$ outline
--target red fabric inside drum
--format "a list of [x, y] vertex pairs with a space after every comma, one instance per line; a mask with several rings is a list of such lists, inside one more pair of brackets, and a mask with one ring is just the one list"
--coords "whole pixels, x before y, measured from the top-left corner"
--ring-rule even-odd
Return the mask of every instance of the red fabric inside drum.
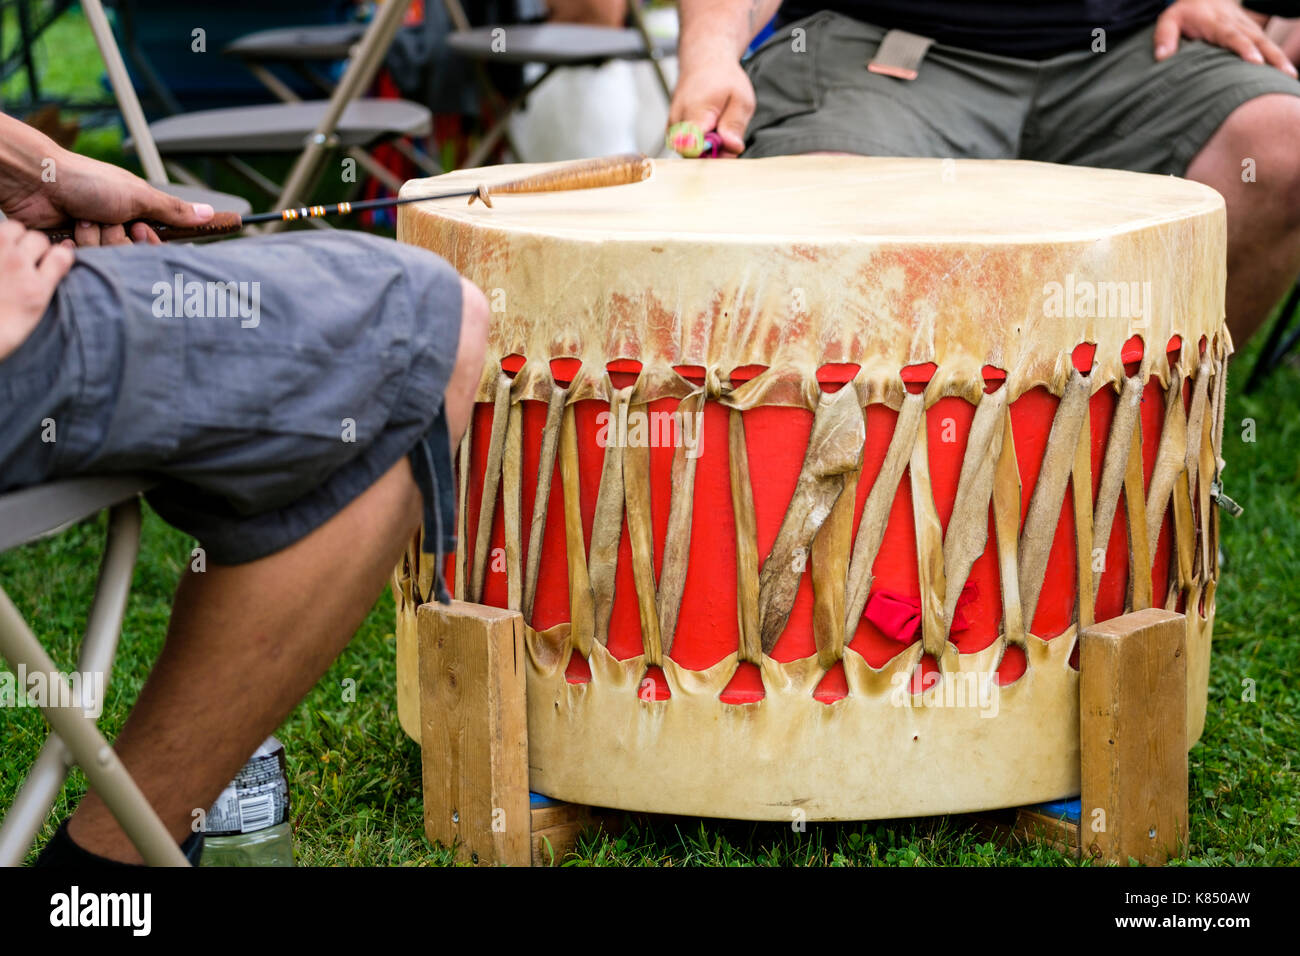
[[[696, 478], [689, 566], [670, 658], [687, 669], [707, 669], [738, 649], [739, 640], [736, 605], [736, 541], [728, 462], [728, 409], [712, 401], [705, 405]], [[813, 418], [806, 409], [762, 406], [743, 412], [755, 506], [760, 565], [772, 547], [795, 488]], [[946, 532], [975, 408], [962, 398], [942, 398], [925, 413], [934, 507]], [[1047, 640], [1059, 636], [1073, 623], [1076, 611], [1077, 575], [1072, 495], [1067, 487], [1031, 632]], [[532, 625], [540, 630], [570, 621], [562, 481], [558, 461], [553, 475]], [[918, 598], [919, 590], [910, 478], [906, 471], [893, 499], [882, 545], [874, 566], [874, 587]], [[962, 654], [983, 650], [998, 638], [1002, 608], [995, 535], [990, 512], [988, 545], [971, 570], [976, 595], [962, 610], [970, 626], [949, 636]], [[1022, 516], [1033, 494], [1058, 400], [1042, 387], [1023, 394], [1009, 409], [1022, 482]], [[608, 649], [619, 660], [641, 655], [643, 645], [626, 520], [620, 540]], [[574, 406], [578, 437], [581, 508], [585, 547], [589, 547], [604, 450], [596, 446], [597, 415], [610, 407], [602, 401], [582, 401]], [[1128, 587], [1128, 542], [1125, 503], [1121, 496], [1105, 555], [1095, 615], [1101, 621], [1123, 613]], [[867, 406], [863, 471], [855, 493], [854, 533], [887, 451], [898, 414], [882, 404]], [[802, 576], [789, 620], [771, 655], [784, 663], [815, 654], [811, 566]], [[525, 546], [535, 498], [545, 404], [537, 401], [522, 402], [523, 449], [521, 523]], [[650, 448], [651, 501], [656, 577], [661, 573], [671, 494], [672, 447]], [[491, 404], [476, 405], [468, 495], [468, 548], [475, 539], [492, 419]], [[1095, 504], [1117, 393], [1107, 386], [1090, 398], [1091, 498]], [[1154, 377], [1146, 384], [1140, 413], [1144, 484], [1150, 486], [1164, 415], [1164, 390]], [[507, 605], [503, 517], [498, 498], [481, 602], [498, 607]], [[847, 641], [872, 667], [881, 667], [906, 647], [863, 618]], [[1167, 512], [1152, 560], [1153, 603], [1162, 604], [1171, 579], [1172, 515]], [[738, 668], [725, 693], [735, 704], [760, 699], [764, 691], [758, 667]], [[819, 684], [816, 698], [831, 703], [845, 694], [842, 669]], [[822, 366], [823, 385], [852, 379], [853, 366]], [[1015, 680], [1022, 663], [1011, 653], [999, 671], [1001, 681]], [[611, 374], [635, 377], [638, 364], [613, 362]], [[571, 682], [589, 680], [589, 673], [575, 661], [568, 669]], [[650, 412], [674, 412], [677, 398], [650, 403]], [[756, 366], [731, 373], [736, 384], [764, 371]], [[1190, 401], [1191, 379], [1184, 386], [1184, 401]]]
[[765, 698], [765, 689], [762, 683], [761, 672], [755, 664], [742, 661], [738, 665], [736, 670], [728, 684], [719, 695], [719, 700], [728, 704], [742, 704], [755, 703]]
[[[730, 410], [713, 401], [704, 403], [700, 456], [697, 461], [689, 560], [676, 631], [669, 656], [679, 665], [696, 670], [709, 668], [739, 647], [739, 626], [737, 618], [737, 546], [729, 472], [728, 440]], [[663, 481], [652, 484], [652, 509], [667, 516], [671, 490], [671, 458], [668, 454]], [[762, 695], [761, 678], [755, 667], [753, 674], [738, 674], [737, 691], [747, 695]], [[661, 570], [664, 534], [656, 527], [656, 572]], [[753, 420], [744, 412], [748, 442], [753, 456]]]
[[817, 368], [816, 378], [823, 392], [834, 393], [840, 390], [846, 384], [852, 381], [862, 366], [849, 363], [831, 363]]
[[1027, 659], [1024, 651], [1019, 645], [1010, 645], [1006, 648], [1003, 658], [996, 671], [996, 680], [999, 686], [1008, 686], [1018, 680], [1025, 672], [1027, 668]]

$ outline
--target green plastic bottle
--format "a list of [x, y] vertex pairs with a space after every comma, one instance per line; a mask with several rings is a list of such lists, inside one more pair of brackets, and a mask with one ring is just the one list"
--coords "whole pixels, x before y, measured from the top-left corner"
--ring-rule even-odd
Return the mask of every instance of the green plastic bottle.
[[206, 817], [204, 847], [200, 866], [255, 866], [278, 867], [294, 866], [292, 832], [289, 816], [288, 786], [285, 771], [285, 751], [280, 741], [272, 735], [256, 750], [236, 777], [218, 798]]

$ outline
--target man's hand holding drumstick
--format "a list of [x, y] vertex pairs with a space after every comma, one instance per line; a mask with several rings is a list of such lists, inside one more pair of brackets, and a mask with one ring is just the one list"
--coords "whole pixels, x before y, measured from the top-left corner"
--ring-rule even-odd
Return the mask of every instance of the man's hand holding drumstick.
[[679, 46], [680, 73], [670, 110], [670, 124], [691, 123], [704, 132], [716, 131], [721, 139], [721, 156], [734, 158], [744, 151], [744, 134], [755, 108], [755, 96], [752, 84], [739, 62], [753, 37], [776, 13], [781, 0], [682, 0], [680, 5], [681, 35]]
[[[735, 157], [744, 151], [745, 131], [755, 111], [755, 91], [739, 61], [753, 38], [781, 7], [781, 0], [680, 0], [679, 80], [670, 107], [669, 126], [687, 122], [706, 134], [715, 130], [720, 140], [719, 156]], [[1295, 69], [1284, 52], [1263, 31], [1270, 17], [1243, 9], [1233, 0], [1177, 0], [1160, 16], [1155, 33], [1153, 55], [1156, 60], [1168, 59], [1176, 50], [1181, 36], [1229, 48], [1250, 62], [1266, 63], [1294, 76]], [[1292, 39], [1289, 48], [1300, 51], [1300, 41]]]
[[199, 226], [213, 217], [213, 209], [205, 204], [191, 204], [159, 190], [124, 169], [64, 150], [38, 131], [13, 118], [0, 113], [0, 210], [30, 229], [50, 228], [72, 219], [76, 246], [120, 245], [135, 242], [158, 243], [158, 236], [146, 224], [134, 222], [129, 235], [124, 224], [143, 218], [179, 227]]

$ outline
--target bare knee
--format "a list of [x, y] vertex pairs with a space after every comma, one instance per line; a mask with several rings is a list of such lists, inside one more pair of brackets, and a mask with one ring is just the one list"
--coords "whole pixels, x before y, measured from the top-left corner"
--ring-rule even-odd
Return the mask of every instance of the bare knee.
[[472, 379], [476, 388], [481, 375], [485, 359], [490, 318], [489, 305], [482, 291], [470, 281], [462, 278], [462, 305], [461, 328], [456, 361], [457, 371]]
[[476, 379], [480, 375], [485, 355], [489, 322], [489, 305], [482, 291], [473, 283], [462, 277], [461, 281], [462, 299], [461, 328], [456, 363], [458, 368], [464, 363], [473, 363], [472, 373]]
[[453, 443], [458, 443], [468, 424], [485, 359], [490, 316], [488, 302], [478, 286], [461, 277], [462, 303], [460, 332], [454, 368], [448, 387], [445, 400], [449, 429]]

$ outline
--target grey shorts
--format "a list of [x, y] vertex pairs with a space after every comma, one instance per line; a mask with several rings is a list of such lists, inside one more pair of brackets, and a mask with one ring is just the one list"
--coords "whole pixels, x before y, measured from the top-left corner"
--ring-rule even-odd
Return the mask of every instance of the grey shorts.
[[827, 10], [783, 27], [745, 64], [757, 96], [757, 108], [747, 134], [747, 158], [830, 150], [873, 155], [1001, 159], [1012, 158], [1179, 175], [1233, 110], [1254, 97], [1274, 93], [1300, 95], [1300, 83], [1272, 67], [1247, 63], [1230, 50], [1183, 38], [1176, 55], [1158, 64], [1153, 57], [1153, 26], [1108, 43], [1103, 53], [1087, 49], [1037, 61], [992, 55], [940, 44], [931, 45], [910, 82], [866, 70], [887, 30]]
[[235, 240], [204, 246], [170, 245], [81, 250], [38, 327], [0, 366], [0, 491], [81, 474], [141, 473], [160, 482], [146, 497], [165, 520], [197, 538], [211, 562], [238, 564], [269, 555], [299, 540], [334, 515], [408, 454], [425, 499], [426, 520], [445, 527], [429, 543], [450, 543], [452, 489], [442, 400], [458, 350], [461, 309], [460, 278], [444, 260], [423, 250], [353, 232], [320, 232]]

